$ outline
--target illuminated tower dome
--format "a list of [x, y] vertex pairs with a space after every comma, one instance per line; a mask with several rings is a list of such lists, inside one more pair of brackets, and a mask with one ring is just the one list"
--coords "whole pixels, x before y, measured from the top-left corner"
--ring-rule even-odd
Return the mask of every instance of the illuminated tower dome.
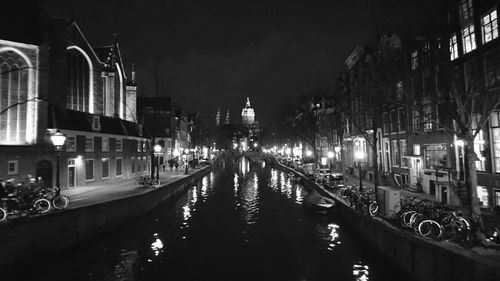
[[255, 122], [255, 113], [253, 108], [251, 107], [249, 98], [247, 97], [246, 105], [245, 106], [242, 110], [242, 115], [241, 113], [242, 119], [242, 123], [243, 125], [247, 125], [254, 124]]

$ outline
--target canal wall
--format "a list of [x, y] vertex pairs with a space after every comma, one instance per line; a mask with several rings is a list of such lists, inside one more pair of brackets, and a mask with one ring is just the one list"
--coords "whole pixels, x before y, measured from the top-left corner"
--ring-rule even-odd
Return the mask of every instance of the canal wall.
[[78, 243], [102, 233], [112, 228], [125, 223], [148, 212], [166, 200], [183, 192], [188, 188], [192, 186], [195, 181], [212, 171], [212, 166], [203, 169], [183, 178], [154, 189], [149, 192], [105, 202], [62, 211], [24, 220], [20, 219], [0, 226], [0, 269], [1, 273], [13, 272], [36, 262], [49, 259], [53, 255]]
[[280, 168], [288, 172], [292, 172], [302, 177], [304, 185], [308, 188], [313, 188], [320, 193], [336, 200], [336, 210], [344, 221], [359, 234], [359, 236], [373, 245], [391, 261], [419, 281], [496, 281], [500, 280], [500, 262], [496, 259], [492, 259], [450, 243], [427, 240], [397, 228], [380, 218], [375, 218], [357, 213], [338, 199], [332, 196], [328, 192], [308, 178], [292, 169], [278, 163]]

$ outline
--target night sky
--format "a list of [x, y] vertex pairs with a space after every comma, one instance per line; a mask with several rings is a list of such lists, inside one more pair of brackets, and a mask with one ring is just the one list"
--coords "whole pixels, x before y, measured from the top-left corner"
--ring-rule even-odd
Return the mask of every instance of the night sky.
[[336, 74], [345, 70], [344, 61], [357, 44], [366, 44], [372, 42], [378, 32], [378, 20], [371, 0], [289, 1], [242, 1], [172, 0], [168, 1], [148, 0], [54, 0], [47, 2], [47, 14], [75, 19], [93, 46], [108, 45], [114, 40], [112, 34], [116, 32], [127, 69], [132, 62], [136, 63], [140, 95], [153, 96], [155, 92], [154, 66], [159, 65], [161, 95], [170, 95], [189, 111], [199, 111], [208, 123], [213, 121], [218, 106], [224, 115], [228, 108], [234, 121], [239, 121], [246, 95], [250, 97], [260, 124], [277, 126], [283, 105], [300, 95], [331, 91]]

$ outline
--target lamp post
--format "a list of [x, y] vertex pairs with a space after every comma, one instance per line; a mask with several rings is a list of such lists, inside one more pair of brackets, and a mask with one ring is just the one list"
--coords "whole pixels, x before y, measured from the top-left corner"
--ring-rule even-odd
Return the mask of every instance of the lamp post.
[[157, 158], [157, 162], [156, 179], [160, 180], [159, 179], [159, 175], [160, 163], [160, 155], [162, 147], [158, 144], [157, 143], [154, 147], [154, 151]]
[[363, 189], [362, 182], [362, 174], [361, 161], [364, 157], [364, 152], [360, 150], [359, 150], [355, 152], [355, 157], [358, 161], [359, 175], [359, 190], [361, 193]]
[[57, 196], [60, 195], [60, 186], [59, 173], [60, 167], [59, 165], [60, 153], [65, 142], [66, 138], [66, 136], [58, 131], [50, 137], [51, 141], [55, 148], [56, 152], [56, 189], [57, 187], [56, 194]]
[[188, 174], [188, 156], [189, 150], [187, 147], [184, 151], [185, 159], [185, 164], [184, 162], [185, 168], [185, 174]]

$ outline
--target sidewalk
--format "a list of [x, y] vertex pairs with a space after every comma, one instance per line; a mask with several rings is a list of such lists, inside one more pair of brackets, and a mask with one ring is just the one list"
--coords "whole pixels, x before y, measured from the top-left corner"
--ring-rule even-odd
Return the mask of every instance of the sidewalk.
[[[70, 198], [70, 203], [67, 209], [72, 209], [90, 205], [109, 201], [145, 193], [154, 190], [150, 187], [140, 186], [136, 183], [139, 176], [126, 180], [115, 182], [101, 183], [103, 184], [64, 190], [60, 193], [67, 196]], [[187, 175], [184, 170], [179, 167], [178, 171], [172, 171], [168, 170], [159, 172], [160, 182], [160, 188], [163, 186], [175, 181], [184, 178], [206, 167], [199, 167], [194, 170], [190, 169]]]

